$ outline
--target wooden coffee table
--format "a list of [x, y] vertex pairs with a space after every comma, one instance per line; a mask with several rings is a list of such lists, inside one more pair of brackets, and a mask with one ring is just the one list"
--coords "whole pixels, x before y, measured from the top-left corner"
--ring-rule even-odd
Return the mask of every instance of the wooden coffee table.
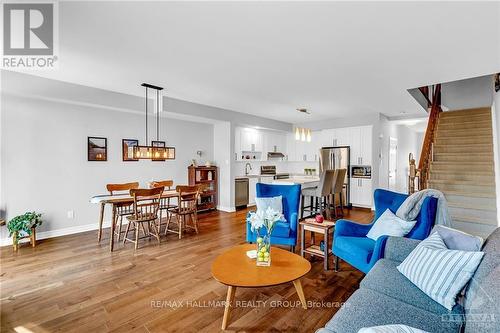
[[299, 279], [309, 272], [311, 268], [311, 264], [305, 259], [300, 256], [285, 250], [271, 246], [271, 267], [256, 266], [256, 259], [250, 259], [246, 254], [247, 251], [256, 249], [256, 244], [244, 244], [232, 248], [218, 256], [214, 261], [212, 265], [211, 271], [214, 278], [221, 283], [227, 285], [228, 289], [222, 325], [222, 330], [226, 329], [229, 320], [231, 304], [234, 302], [235, 293], [237, 287], [242, 287], [251, 288], [272, 286], [292, 282], [295, 288], [304, 309], [308, 309], [301, 283]]

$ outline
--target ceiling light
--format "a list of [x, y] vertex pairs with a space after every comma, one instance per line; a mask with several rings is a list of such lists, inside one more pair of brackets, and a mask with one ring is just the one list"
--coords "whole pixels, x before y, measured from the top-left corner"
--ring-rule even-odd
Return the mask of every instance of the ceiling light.
[[[145, 159], [158, 160], [175, 159], [175, 147], [167, 147], [165, 142], [159, 140], [160, 117], [159, 116], [161, 109], [161, 97], [160, 92], [164, 88], [150, 84], [144, 83], [140, 85], [145, 87], [145, 145], [138, 145], [133, 148], [133, 155], [135, 159]], [[156, 92], [156, 141], [152, 141], [149, 145], [148, 136], [148, 89], [154, 89]]]

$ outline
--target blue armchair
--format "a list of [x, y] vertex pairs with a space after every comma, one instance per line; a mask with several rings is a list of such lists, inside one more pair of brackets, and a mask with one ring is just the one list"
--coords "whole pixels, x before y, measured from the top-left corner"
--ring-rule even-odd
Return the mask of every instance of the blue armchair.
[[[269, 197], [282, 196], [283, 212], [286, 221], [278, 221], [273, 230], [271, 237], [271, 244], [282, 245], [289, 245], [294, 250], [297, 241], [298, 229], [298, 213], [301, 189], [301, 185], [297, 184], [293, 185], [280, 185], [257, 183], [256, 186], [256, 197]], [[247, 242], [255, 242], [257, 237], [256, 233], [252, 232], [249, 220], [249, 213], [247, 216]]]
[[[342, 259], [363, 272], [367, 273], [383, 255], [387, 236], [381, 236], [375, 241], [365, 236], [374, 224], [360, 224], [346, 220], [338, 220], [335, 225], [334, 240], [332, 248], [333, 252], [336, 257], [336, 268], [338, 263], [338, 258]], [[420, 213], [417, 217], [417, 222], [413, 228], [405, 237], [420, 240], [425, 239], [430, 233], [435, 221], [437, 206], [437, 199], [432, 197], [427, 197], [423, 202]], [[375, 215], [374, 222], [388, 208], [394, 213], [409, 195], [378, 189], [374, 191], [375, 211]]]

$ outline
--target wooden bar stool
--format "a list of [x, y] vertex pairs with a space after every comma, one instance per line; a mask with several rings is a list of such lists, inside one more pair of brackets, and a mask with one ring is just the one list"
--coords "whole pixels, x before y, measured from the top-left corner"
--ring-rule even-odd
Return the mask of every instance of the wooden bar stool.
[[[125, 233], [123, 244], [127, 241], [133, 242], [135, 244], [134, 248], [138, 249], [139, 233], [139, 226], [141, 226], [145, 237], [154, 236], [160, 245], [160, 238], [159, 231], [160, 223], [156, 223], [158, 216], [158, 212], [160, 204], [160, 199], [164, 189], [163, 187], [157, 187], [152, 189], [130, 189], [130, 195], [134, 198], [133, 209], [133, 214], [126, 216], [128, 223]], [[129, 239], [128, 234], [131, 227], [135, 229], [135, 239]], [[144, 227], [145, 223], [147, 227], [147, 233]]]
[[[172, 202], [175, 198], [161, 198], [160, 200], [159, 213], [159, 217], [160, 229], [163, 219], [162, 212], [165, 211], [165, 215], [168, 221], [169, 217], [171, 213], [170, 211], [173, 209], [177, 208], [178, 205]], [[163, 181], [154, 181], [150, 183], [150, 188], [162, 187], [166, 190], [170, 190], [173, 185], [173, 180], [165, 180]]]
[[[304, 212], [306, 211], [310, 212], [310, 216], [317, 214], [321, 214], [323, 210], [327, 209], [329, 204], [328, 199], [331, 194], [331, 188], [333, 181], [334, 170], [326, 170], [322, 172], [320, 178], [319, 183], [317, 187], [307, 188], [302, 189], [301, 194], [301, 205], [300, 218], [303, 219], [304, 217]], [[310, 205], [305, 207], [305, 198], [310, 196]]]
[[[126, 203], [124, 204], [115, 204], [116, 213], [115, 211], [116, 220], [111, 222], [115, 224], [115, 226], [119, 219], [119, 226], [118, 230], [115, 228], [115, 234], [118, 235], [118, 241], [120, 240], [123, 220], [123, 217], [133, 214], [133, 208], [132, 204]], [[124, 194], [128, 194], [131, 189], [135, 189], [139, 188], [139, 182], [130, 182], [132, 183], [112, 184], [107, 184], [106, 187], [110, 195]]]
[[[176, 208], [170, 210], [170, 213], [165, 231], [165, 235], [169, 232], [178, 234], [179, 238], [182, 239], [183, 229], [189, 228], [194, 230], [198, 233], [197, 206], [200, 193], [200, 185], [194, 185], [192, 186], [176, 186], [178, 205]], [[169, 228], [173, 216], [177, 217], [176, 218], [177, 230]], [[192, 225], [187, 225], [186, 220], [187, 222], [188, 216], [192, 222]]]

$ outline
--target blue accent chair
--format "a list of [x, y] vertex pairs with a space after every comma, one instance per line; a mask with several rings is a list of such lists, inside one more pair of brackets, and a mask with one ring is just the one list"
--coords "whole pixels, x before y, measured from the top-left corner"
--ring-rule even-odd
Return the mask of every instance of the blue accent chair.
[[[378, 260], [383, 257], [387, 236], [381, 236], [375, 241], [365, 236], [374, 224], [361, 224], [346, 220], [338, 220], [335, 225], [334, 240], [332, 248], [333, 252], [336, 257], [336, 269], [338, 266], [338, 258], [343, 259], [351, 265], [365, 273], [368, 273]], [[427, 197], [423, 202], [420, 213], [417, 217], [417, 222], [413, 228], [405, 237], [420, 240], [425, 239], [429, 234], [434, 224], [437, 208], [437, 199], [432, 197]], [[408, 195], [380, 189], [374, 191], [375, 213], [374, 222], [389, 208], [394, 214], [408, 196]]]
[[[287, 185], [281, 185], [257, 183], [256, 186], [256, 197], [269, 197], [282, 196], [283, 212], [286, 221], [278, 221], [273, 230], [271, 237], [271, 244], [280, 245], [290, 245], [293, 251], [297, 242], [298, 228], [298, 213], [301, 190], [301, 184]], [[247, 214], [247, 242], [256, 242], [257, 234], [252, 232], [249, 220], [250, 213]]]

